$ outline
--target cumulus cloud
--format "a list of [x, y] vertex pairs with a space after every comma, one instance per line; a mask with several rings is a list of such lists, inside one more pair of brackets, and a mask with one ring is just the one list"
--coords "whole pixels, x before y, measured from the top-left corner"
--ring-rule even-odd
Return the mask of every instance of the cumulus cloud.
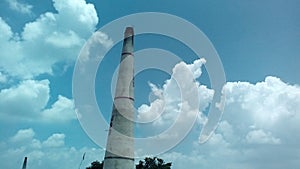
[[[205, 86], [200, 84], [196, 79], [199, 78], [202, 72], [200, 67], [206, 62], [203, 58], [195, 61], [191, 64], [187, 64], [183, 62], [178, 63], [172, 70], [173, 73], [170, 79], [166, 80], [162, 88], [160, 88], [154, 84], [148, 83], [155, 98], [149, 105], [143, 104], [138, 109], [138, 120], [141, 122], [152, 122], [154, 127], [160, 130], [164, 130], [175, 122], [182, 123], [174, 132], [180, 132], [180, 128], [188, 121], [192, 122], [196, 119], [189, 119], [195, 117], [199, 117], [200, 121], [203, 122], [203, 118], [202, 113], [212, 100], [213, 94], [213, 90], [209, 89]], [[179, 133], [175, 134], [173, 133], [174, 136], [180, 135]]]
[[[280, 78], [268, 76], [264, 81], [253, 84], [246, 82], [228, 82], [223, 89], [223, 95], [226, 99], [223, 117], [217, 129], [208, 142], [204, 144], [200, 144], [196, 140], [185, 139], [181, 145], [187, 146], [187, 150], [179, 146], [160, 156], [166, 161], [172, 161], [174, 169], [184, 168], [210, 168], [214, 169], [223, 168], [230, 168], [234, 169], [243, 168], [249, 169], [270, 168], [274, 169], [287, 168], [297, 168], [299, 165], [299, 143], [300, 137], [296, 134], [300, 132], [299, 122], [300, 118], [300, 87], [283, 82]], [[201, 86], [197, 80], [185, 81], [183, 77], [176, 75], [176, 82], [174, 74], [174, 79], [170, 79], [160, 88], [153, 84], [149, 84], [152, 91], [156, 98], [148, 105], [144, 105], [139, 111], [139, 120], [153, 121], [149, 127], [152, 130], [158, 130], [178, 120], [179, 127], [173, 132], [160, 139], [171, 140], [179, 135], [183, 122], [187, 122], [188, 117], [180, 118], [180, 120], [172, 115], [178, 116], [180, 109], [187, 114], [191, 112], [200, 114], [200, 118], [207, 118], [200, 112], [207, 108], [212, 98], [213, 92], [205, 86]], [[103, 155], [103, 151], [92, 149], [83, 148], [79, 150], [65, 145], [66, 136], [61, 133], [55, 133], [44, 140], [35, 139], [35, 133], [30, 129], [24, 129], [19, 131], [6, 143], [0, 143], [0, 147], [6, 155], [11, 158], [27, 155], [34, 159], [36, 169], [41, 166], [40, 164], [57, 163], [61, 160], [72, 161], [74, 153], [79, 160], [85, 151], [92, 153], [96, 153]], [[168, 93], [166, 92], [176, 91], [181, 84], [177, 80], [181, 78], [186, 82], [190, 82], [197, 85], [198, 96], [202, 98], [199, 102], [200, 107], [196, 112], [192, 105], [185, 103], [179, 104], [176, 95], [171, 95], [177, 92]], [[1, 91], [0, 96], [2, 93], [13, 95], [13, 90], [21, 91], [26, 91], [24, 87], [20, 90], [19, 87], [28, 83], [31, 84], [33, 91], [46, 90], [44, 86], [47, 88], [47, 81], [27, 81], [11, 89], [5, 89], [6, 92]], [[65, 105], [72, 106], [72, 102], [60, 95], [57, 102], [53, 104], [51, 108], [43, 111], [65, 112]], [[173, 72], [198, 71], [194, 68], [200, 66], [194, 63], [189, 65], [181, 63], [174, 67]], [[200, 133], [200, 128], [194, 128], [191, 132], [192, 137], [196, 138]], [[192, 79], [199, 78], [198, 73], [191, 73]], [[190, 88], [188, 84], [181, 86], [186, 90]], [[10, 143], [14, 143], [15, 147], [6, 148]], [[22, 141], [17, 140], [28, 140], [25, 147]], [[157, 114], [154, 116], [148, 114], [153, 112]], [[70, 164], [66, 164], [69, 168], [74, 167]], [[5, 163], [7, 169], [12, 167]], [[157, 101], [164, 102], [160, 106]], [[100, 157], [92, 159], [103, 159]], [[2, 156], [3, 160], [7, 158]], [[201, 122], [195, 125], [202, 124]], [[36, 83], [40, 85], [33, 85]]]
[[[276, 77], [268, 76], [263, 81], [252, 84], [248, 82], [227, 82], [223, 88], [222, 93], [225, 101], [224, 106], [224, 113], [217, 129], [210, 139], [204, 145], [194, 140], [186, 139], [180, 144], [181, 148], [175, 148], [171, 151], [160, 156], [167, 161], [173, 161], [173, 169], [186, 168], [233, 168], [231, 169], [246, 168], [252, 169], [267, 168], [277, 169], [284, 168], [296, 168], [300, 165], [297, 161], [300, 157], [298, 152], [300, 148], [299, 142], [300, 138], [296, 133], [300, 133], [300, 87], [283, 82], [280, 78]], [[213, 91], [205, 86], [201, 86], [197, 80], [201, 74], [201, 65], [206, 62], [199, 63], [199, 60], [189, 65], [182, 63], [177, 64], [173, 70], [173, 75], [177, 72], [183, 73], [182, 76], [177, 76], [166, 81], [162, 88], [160, 88], [153, 84], [149, 84], [154, 98], [149, 105], [142, 105], [138, 110], [138, 118], [150, 122], [148, 127], [152, 130], [158, 130], [162, 132], [166, 130], [165, 126], [176, 122], [176, 117], [181, 109], [188, 114], [192, 109], [189, 107], [184, 108], [184, 104], [179, 104], [180, 92], [189, 92], [189, 82], [196, 84], [200, 102], [198, 112], [202, 121], [190, 132], [192, 138], [199, 137], [201, 126], [207, 117], [202, 112], [208, 106], [212, 99]], [[188, 77], [196, 80], [190, 81], [184, 75], [184, 69], [180, 69], [181, 66], [186, 67], [192, 72], [193, 78]], [[170, 140], [178, 136], [179, 130], [167, 136]], [[179, 80], [184, 81], [183, 90], [179, 92]], [[186, 124], [191, 121], [185, 121]], [[144, 151], [148, 151], [146, 147]], [[152, 135], [159, 135], [155, 133]]]
[[[223, 93], [226, 100], [223, 117], [217, 129], [207, 143], [203, 144], [196, 142], [192, 144], [185, 141], [184, 145], [188, 145], [192, 147], [192, 151], [180, 153], [175, 151], [162, 155], [166, 160], [174, 162], [174, 169], [183, 167], [192, 168], [210, 168], [214, 169], [221, 168], [234, 168], [232, 169], [245, 168], [253, 169], [266, 168], [278, 169], [283, 168], [296, 168], [300, 165], [297, 161], [300, 157], [298, 152], [300, 147], [299, 142], [300, 138], [296, 133], [300, 132], [299, 120], [300, 116], [300, 87], [296, 85], [292, 85], [285, 83], [278, 78], [269, 76], [264, 81], [253, 84], [246, 82], [228, 82], [223, 89]], [[198, 135], [197, 131], [193, 131], [192, 135]]]
[[[226, 102], [224, 118], [234, 126], [239, 125], [239, 130], [244, 131], [260, 131], [258, 133], [262, 134], [261, 130], [265, 131], [267, 136], [271, 133], [276, 139], [279, 135], [283, 137], [279, 139], [283, 142], [289, 142], [289, 140], [285, 137], [289, 135], [287, 131], [291, 131], [299, 129], [298, 121], [300, 120], [300, 87], [296, 85], [290, 85], [282, 81], [278, 78], [269, 76], [263, 82], [259, 82], [255, 84], [251, 84], [247, 82], [228, 82], [224, 87], [223, 92], [226, 98]], [[300, 136], [295, 138], [300, 139]], [[243, 123], [240, 123], [242, 119]], [[228, 118], [233, 117], [235, 118]]]
[[28, 4], [22, 3], [17, 0], [6, 0], [9, 5], [10, 9], [11, 9], [18, 12], [26, 14], [30, 14], [32, 13], [31, 9], [32, 11], [33, 6]]
[[[0, 49], [2, 51], [0, 55], [0, 68], [2, 70], [10, 75], [23, 79], [28, 79], [43, 73], [53, 74], [52, 66], [58, 63], [63, 63], [67, 64], [74, 61], [87, 38], [95, 31], [97, 24], [99, 20], [94, 5], [85, 2], [85, 0], [67, 0], [63, 1], [59, 0], [53, 0], [55, 9], [58, 13], [49, 12], [43, 13], [34, 21], [26, 23], [21, 33], [17, 34], [13, 32], [8, 24], [0, 17], [0, 28], [1, 32], [0, 39], [1, 44]], [[20, 4], [15, 0], [13, 1], [8, 1], [12, 4]], [[20, 9], [21, 9], [21, 5], [15, 5]]]
[[39, 112], [44, 108], [47, 103], [49, 99], [49, 80], [34, 81], [36, 80], [26, 80], [17, 85], [7, 89], [2, 89], [0, 92], [0, 106], [1, 108], [0, 113], [8, 119], [13, 119], [18, 118], [22, 119], [31, 118], [38, 115]]
[[58, 99], [49, 109], [45, 109], [42, 113], [43, 119], [47, 121], [67, 121], [71, 119], [76, 119], [76, 117], [74, 111], [74, 101], [67, 98], [60, 95], [59, 94]]
[[[176, 64], [172, 70], [172, 74], [170, 79], [166, 80], [164, 84], [161, 88], [149, 82], [154, 99], [149, 105], [145, 104], [141, 105], [138, 109], [137, 121], [139, 121], [138, 128], [142, 134], [142, 137], [147, 139], [148, 142], [136, 143], [137, 153], [138, 156], [143, 156], [143, 154], [156, 153], [166, 150], [179, 143], [193, 127], [194, 123], [201, 125], [203, 125], [206, 120], [206, 116], [202, 112], [207, 108], [213, 97], [214, 91], [199, 83], [196, 79], [199, 78], [202, 72], [200, 67], [206, 62], [203, 58], [197, 60], [190, 64], [187, 64], [183, 62]], [[147, 138], [154, 136], [151, 140]], [[160, 146], [154, 146], [158, 144]]]
[[[159, 135], [158, 139], [164, 140], [165, 142], [169, 142], [170, 140], [175, 141], [184, 136], [191, 126], [192, 123], [198, 118], [199, 122], [202, 124], [205, 119], [201, 112], [204, 111], [211, 101], [213, 97], [213, 90], [209, 89], [195, 80], [202, 74], [201, 67], [206, 61], [202, 58], [195, 61], [191, 64], [187, 64], [183, 62], [178, 63], [173, 69], [171, 78], [165, 81], [165, 83], [161, 88], [149, 82], [149, 85], [153, 94], [155, 99], [148, 105], [144, 104], [139, 107], [137, 117], [140, 123], [147, 123], [151, 122], [151, 127], [155, 127], [155, 130], [150, 130], [154, 133], [148, 132], [148, 134], [158, 135], [161, 132], [169, 128], [170, 130]], [[143, 124], [140, 125], [142, 128]]]
[[47, 147], [57, 147], [64, 146], [65, 142], [64, 144], [65, 135], [60, 133], [56, 133], [52, 135], [49, 138], [43, 142], [43, 145]]
[[260, 129], [258, 130], [254, 130], [249, 132], [246, 136], [246, 138], [247, 142], [257, 144], [280, 144], [280, 139], [276, 138], [274, 138], [270, 132], [267, 133]]
[[1, 30], [0, 39], [1, 41], [0, 42], [9, 40], [12, 36], [13, 34], [11, 29], [9, 25], [0, 17], [0, 32]]
[[110, 48], [113, 44], [113, 42], [111, 38], [109, 38], [109, 36], [102, 32], [98, 31], [97, 31], [93, 33], [93, 34], [90, 38], [86, 43], [86, 45], [82, 48], [79, 60], [78, 59], [79, 63], [84, 63], [89, 61], [93, 61], [102, 57], [103, 57], [108, 48]]
[[60, 95], [58, 96], [58, 100], [54, 103], [53, 103], [51, 107], [47, 109], [46, 107], [48, 103], [50, 95], [49, 80], [43, 80], [39, 81], [35, 80], [25, 80], [19, 84], [6, 89], [2, 89], [0, 92], [0, 115], [4, 118], [0, 118], [3, 120], [22, 121], [31, 121], [54, 122], [61, 122], [71, 120], [77, 118], [74, 110], [73, 100], [67, 98]]
[[[103, 159], [103, 150], [95, 148], [85, 147], [78, 149], [74, 147], [65, 145], [65, 140], [67, 137], [62, 133], [54, 133], [44, 140], [36, 138], [38, 137], [35, 133], [33, 129], [21, 129], [10, 139], [0, 143], [6, 146], [0, 146], [0, 150], [1, 152], [0, 157], [2, 160], [1, 167], [6, 168], [16, 168], [16, 166], [21, 166], [24, 157], [27, 156], [28, 158], [28, 167], [34, 169], [38, 169], [47, 166], [47, 168], [54, 168], [61, 169], [70, 168], [74, 168], [78, 167], [79, 163], [82, 158], [83, 153], [86, 153], [85, 159], [82, 167], [87, 166], [93, 161], [97, 159]], [[16, 144], [16, 140], [13, 138], [18, 138], [18, 144]], [[26, 142], [19, 142], [25, 138]], [[25, 136], [27, 132], [28, 136]]]
[[22, 129], [17, 132], [11, 139], [11, 141], [16, 142], [24, 141], [29, 140], [31, 141], [35, 135], [35, 131], [34, 133], [33, 129], [29, 128], [30, 129]]

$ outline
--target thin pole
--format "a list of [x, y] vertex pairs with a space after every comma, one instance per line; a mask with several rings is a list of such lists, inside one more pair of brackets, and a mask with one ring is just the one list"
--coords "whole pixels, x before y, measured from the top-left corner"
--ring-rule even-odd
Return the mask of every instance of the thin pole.
[[83, 161], [84, 161], [86, 152], [83, 154], [83, 155], [82, 159], [79, 165], [79, 169], [80, 169]]
[[26, 169], [27, 165], [27, 157], [25, 157], [24, 160], [23, 164], [22, 169]]

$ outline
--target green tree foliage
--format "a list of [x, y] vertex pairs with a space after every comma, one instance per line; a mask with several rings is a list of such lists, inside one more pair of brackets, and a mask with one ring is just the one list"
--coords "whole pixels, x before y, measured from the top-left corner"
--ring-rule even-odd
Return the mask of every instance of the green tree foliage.
[[103, 162], [100, 163], [99, 161], [95, 161], [90, 164], [92, 165], [86, 168], [87, 169], [103, 169]]
[[[153, 158], [147, 157], [143, 160], [141, 160], [140, 159], [139, 164], [136, 165], [136, 169], [171, 169], [171, 163], [165, 163], [164, 160], [156, 157]], [[86, 168], [87, 169], [103, 169], [103, 161], [100, 163], [99, 161], [95, 161], [90, 164], [92, 165]]]
[[136, 165], [136, 169], [171, 169], [171, 167], [172, 163], [165, 163], [164, 160], [156, 157], [153, 158], [147, 157], [142, 162], [140, 159], [139, 164]]

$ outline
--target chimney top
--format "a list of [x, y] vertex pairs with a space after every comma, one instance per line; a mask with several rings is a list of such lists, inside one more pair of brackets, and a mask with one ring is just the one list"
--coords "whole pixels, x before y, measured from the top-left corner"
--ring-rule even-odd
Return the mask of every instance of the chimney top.
[[133, 27], [126, 27], [126, 29], [124, 35], [125, 38], [129, 37], [134, 35], [134, 32]]

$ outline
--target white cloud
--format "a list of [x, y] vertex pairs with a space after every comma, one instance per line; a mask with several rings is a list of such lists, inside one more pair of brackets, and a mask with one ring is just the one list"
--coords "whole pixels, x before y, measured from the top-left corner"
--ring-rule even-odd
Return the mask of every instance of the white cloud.
[[[283, 82], [278, 78], [274, 77], [266, 77], [265, 81], [254, 84], [251, 84], [247, 82], [228, 82], [224, 88], [223, 93], [225, 94], [227, 103], [225, 109], [224, 117], [231, 125], [235, 126], [239, 125], [239, 130], [248, 132], [253, 129], [258, 130], [262, 129], [263, 130], [272, 133], [276, 139], [279, 135], [283, 138], [278, 138], [283, 142], [288, 142], [292, 140], [286, 139], [289, 135], [287, 131], [297, 130], [299, 127], [300, 113], [300, 86], [290, 85]], [[295, 138], [300, 139], [300, 136]]]
[[54, 0], [54, 7], [58, 13], [47, 12], [42, 14], [34, 21], [26, 23], [20, 35], [14, 34], [8, 24], [0, 17], [0, 28], [1, 32], [0, 39], [1, 44], [0, 47], [1, 52], [0, 57], [0, 68], [11, 76], [15, 76], [22, 79], [28, 79], [40, 74], [47, 73], [52, 74], [53, 72], [52, 67], [57, 63], [63, 63], [67, 64], [74, 61], [77, 57], [81, 48], [87, 39], [95, 30], [99, 19], [98, 18], [94, 5], [85, 2], [85, 0], [67, 0], [63, 1], [59, 0]]
[[[266, 77], [265, 81], [254, 84], [246, 82], [229, 82], [224, 86], [223, 93], [226, 98], [225, 111], [221, 122], [217, 130], [210, 140], [206, 143], [201, 145], [197, 143], [193, 143], [193, 151], [188, 153], [178, 153], [176, 158], [172, 156], [175, 152], [164, 155], [174, 161], [174, 168], [180, 168], [181, 164], [185, 164], [186, 168], [210, 168], [214, 169], [221, 168], [247, 168], [251, 169], [268, 168], [276, 169], [285, 168], [296, 168], [300, 165], [297, 161], [300, 157], [298, 151], [300, 147], [299, 142], [300, 138], [296, 133], [300, 132], [299, 120], [300, 118], [300, 87], [296, 85], [290, 85], [281, 81], [278, 77]], [[185, 163], [183, 159], [188, 159], [192, 162], [194, 158], [200, 160], [196, 163]], [[199, 133], [193, 133], [196, 135]]]
[[91, 34], [85, 31], [87, 30], [92, 31], [96, 30], [95, 29], [95, 27], [98, 22], [99, 19], [98, 19], [96, 11], [94, 5], [86, 2], [85, 0], [64, 0], [66, 1], [58, 0], [53, 0], [55, 9], [57, 10], [60, 16], [58, 23], [62, 26], [66, 26], [69, 28], [74, 28], [75, 32], [79, 32], [81, 34], [88, 33], [89, 36]]
[[280, 139], [276, 138], [274, 138], [270, 132], [267, 132], [267, 133], [260, 129], [261, 130], [254, 130], [249, 132], [246, 136], [246, 138], [247, 142], [257, 144], [280, 144]]
[[164, 154], [160, 157], [158, 158], [162, 158], [166, 163], [168, 162], [172, 162], [172, 164], [171, 168], [173, 169], [188, 168], [193, 169], [200, 168], [200, 165], [198, 164], [203, 164], [206, 162], [203, 158], [202, 156], [195, 156], [187, 155], [184, 153], [176, 152], [172, 152], [170, 153]]
[[[182, 141], [179, 146], [161, 156], [164, 160], [173, 162], [173, 169], [186, 168], [209, 168], [213, 169], [224, 168], [238, 169], [239, 168], [251, 169], [268, 168], [276, 169], [285, 168], [298, 168], [300, 155], [298, 152], [300, 148], [299, 140], [300, 124], [300, 87], [297, 85], [291, 85], [284, 82], [280, 78], [268, 76], [264, 81], [253, 84], [246, 82], [228, 82], [223, 89], [223, 95], [226, 99], [223, 117], [218, 128], [207, 143], [201, 144], [188, 138]], [[178, 106], [184, 106], [178, 104], [178, 86], [170, 78], [161, 89], [151, 83], [150, 86], [155, 99], [148, 105], [142, 105], [139, 109], [139, 117], [149, 121], [153, 119], [159, 121], [148, 124], [151, 130], [157, 130], [161, 132], [165, 130], [165, 125], [174, 123], [179, 110]], [[211, 100], [213, 91], [197, 84], [200, 100], [200, 107], [198, 113], [207, 107]], [[183, 72], [182, 76], [178, 76], [177, 84], [179, 79], [184, 81], [186, 86], [189, 86], [189, 79], [184, 79], [184, 71], [177, 69], [185, 64], [181, 63], [174, 67], [173, 72]], [[199, 69], [196, 68], [197, 62], [188, 66], [190, 71], [191, 70], [195, 78], [199, 77]], [[189, 137], [195, 138], [199, 136], [201, 128], [196, 126], [191, 132]], [[183, 111], [188, 114], [190, 110], [194, 110], [188, 107]], [[175, 131], [173, 136], [181, 132]], [[183, 89], [188, 92], [189, 87]], [[167, 137], [171, 138], [171, 134]], [[146, 147], [144, 151], [148, 151]]]
[[0, 17], [0, 32], [1, 30], [0, 38], [0, 42], [9, 40], [13, 35], [12, 31], [9, 25]]
[[71, 120], [77, 118], [74, 110], [74, 101], [60, 95], [59, 95], [57, 101], [51, 105], [51, 108], [47, 109], [46, 107], [48, 103], [50, 95], [49, 81], [47, 80], [35, 81], [37, 80], [25, 80], [19, 84], [11, 87], [7, 89], [2, 89], [0, 92], [0, 114], [3, 118], [1, 120], [23, 121], [50, 122], [63, 122]]
[[[217, 130], [210, 140], [204, 144], [200, 144], [195, 140], [186, 139], [177, 147], [167, 153], [160, 156], [167, 162], [173, 162], [172, 169], [187, 168], [209, 168], [213, 169], [224, 168], [230, 168], [235, 169], [242, 168], [249, 169], [270, 168], [274, 169], [287, 168], [296, 168], [300, 165], [298, 160], [300, 157], [298, 151], [300, 147], [299, 142], [300, 138], [297, 134], [300, 130], [299, 124], [300, 112], [299, 104], [300, 92], [299, 86], [289, 84], [282, 82], [279, 78], [271, 77], [267, 77], [264, 81], [253, 84], [246, 82], [228, 82], [223, 91], [227, 99], [224, 115]], [[14, 140], [28, 140], [26, 145], [14, 142], [13, 146], [9, 144], [13, 143], [13, 138], [21, 138], [22, 129], [10, 139], [11, 143], [9, 142], [0, 144], [3, 153], [0, 157], [7, 161], [28, 155], [33, 165], [33, 169], [37, 168], [43, 165], [49, 166], [49, 168], [55, 168], [54, 164], [69, 160], [69, 163], [59, 167], [63, 168], [70, 167], [81, 159], [82, 155], [85, 151], [94, 155], [90, 162], [96, 159], [102, 159], [103, 151], [101, 150], [89, 148], [75, 149], [64, 144], [66, 138], [64, 134], [53, 134], [44, 140], [38, 140], [30, 129], [24, 129], [30, 133], [27, 138]], [[158, 98], [167, 98], [163, 94], [164, 90], [150, 85]], [[64, 105], [63, 97], [61, 97], [58, 105], [54, 106], [55, 104], [49, 109], [58, 109]], [[199, 134], [199, 129], [197, 130], [192, 130], [192, 136], [196, 138]], [[168, 117], [163, 120], [161, 124], [168, 124], [172, 118]], [[157, 129], [160, 125], [152, 123], [151, 129]], [[12, 168], [11, 163], [2, 164], [7, 168]], [[21, 164], [21, 159], [20, 160], [15, 162]], [[188, 106], [186, 110], [190, 110]]]
[[58, 99], [49, 109], [45, 109], [42, 113], [43, 119], [46, 121], [67, 121], [71, 119], [76, 119], [76, 115], [74, 111], [74, 101], [67, 98], [60, 95], [59, 94]]
[[213, 90], [209, 89], [205, 86], [199, 84], [195, 79], [199, 78], [202, 72], [200, 67], [206, 62], [205, 59], [200, 59], [191, 64], [187, 64], [183, 62], [177, 64], [173, 69], [173, 73], [171, 79], [166, 80], [162, 88], [158, 88], [155, 84], [149, 83], [152, 92], [156, 99], [153, 100], [150, 105], [142, 104], [138, 109], [138, 120], [142, 122], [153, 122], [154, 125], [160, 128], [166, 125], [170, 125], [178, 116], [180, 112], [184, 112], [186, 119], [176, 119], [182, 121], [186, 121], [190, 113], [199, 112], [199, 116], [201, 113], [208, 106], [212, 99], [213, 95]]
[[[148, 105], [144, 104], [139, 107], [137, 117], [138, 121], [142, 123], [138, 125], [138, 129], [144, 138], [151, 136], [154, 136], [149, 143], [141, 144], [137, 143], [138, 155], [140, 156], [154, 152], [160, 152], [168, 149], [170, 146], [175, 145], [182, 140], [187, 133], [192, 129], [194, 122], [198, 124], [202, 125], [206, 119], [202, 112], [207, 108], [213, 97], [214, 91], [200, 84], [200, 83], [195, 80], [201, 76], [201, 66], [205, 63], [205, 59], [200, 59], [195, 61], [191, 64], [187, 64], [183, 62], [176, 64], [172, 71], [172, 75], [170, 79], [166, 80], [162, 88], [160, 88], [153, 84], [149, 84], [155, 99]], [[156, 144], [160, 144], [161, 146], [155, 147]]]
[[21, 13], [27, 14], [31, 14], [32, 13], [31, 9], [32, 11], [33, 6], [28, 4], [22, 3], [17, 0], [6, 0], [9, 5], [10, 9], [14, 10]]
[[18, 85], [7, 89], [2, 89], [0, 92], [0, 109], [1, 107], [0, 113], [4, 116], [6, 116], [5, 120], [14, 119], [27, 120], [33, 118], [38, 115], [38, 114], [46, 105], [49, 99], [49, 81], [47, 80], [38, 81], [32, 80], [27, 80], [22, 82]]
[[[97, 31], [93, 33], [93, 34], [88, 40], [85, 45], [84, 48], [82, 48], [80, 52], [80, 56], [77, 61], [78, 64], [81, 65], [81, 64], [85, 65], [89, 65], [90, 62], [95, 62], [98, 60], [99, 60], [104, 57], [104, 55], [113, 44], [113, 42], [111, 38], [103, 32]], [[85, 67], [85, 66], [78, 66], [80, 72], [82, 72], [82, 73], [87, 71]]]
[[13, 142], [19, 142], [26, 141], [30, 140], [31, 141], [35, 135], [34, 131], [30, 128], [28, 129], [23, 129], [18, 131], [11, 139]]
[[[28, 158], [28, 168], [34, 169], [45, 168], [54, 168], [58, 169], [73, 168], [78, 168], [80, 162], [84, 153], [86, 153], [85, 158], [83, 162], [82, 169], [89, 165], [92, 161], [97, 160], [102, 160], [104, 152], [103, 149], [93, 148], [87, 147], [77, 148], [70, 146], [64, 144], [66, 138], [63, 133], [55, 133], [50, 136], [44, 140], [37, 139], [35, 134], [30, 138], [26, 138], [28, 142], [22, 142], [18, 144], [11, 139], [1, 143], [6, 145], [4, 146], [0, 146], [0, 150], [1, 152], [0, 157], [2, 160], [1, 164], [1, 168], [16, 168], [16, 166], [21, 166], [23, 162], [23, 159], [26, 155]], [[31, 129], [20, 129], [12, 138], [21, 133], [25, 131], [32, 131], [32, 133], [36, 133]]]
[[56, 133], [52, 135], [48, 138], [48, 139], [43, 142], [43, 145], [47, 147], [59, 147], [64, 146], [65, 142], [64, 144], [65, 135], [60, 133]]
[[59, 48], [69, 48], [73, 46], [76, 46], [81, 44], [81, 41], [77, 34], [72, 31], [68, 31], [70, 32], [64, 33], [53, 32], [50, 36], [45, 39], [46, 43], [48, 43], [53, 46], [55, 46]]

